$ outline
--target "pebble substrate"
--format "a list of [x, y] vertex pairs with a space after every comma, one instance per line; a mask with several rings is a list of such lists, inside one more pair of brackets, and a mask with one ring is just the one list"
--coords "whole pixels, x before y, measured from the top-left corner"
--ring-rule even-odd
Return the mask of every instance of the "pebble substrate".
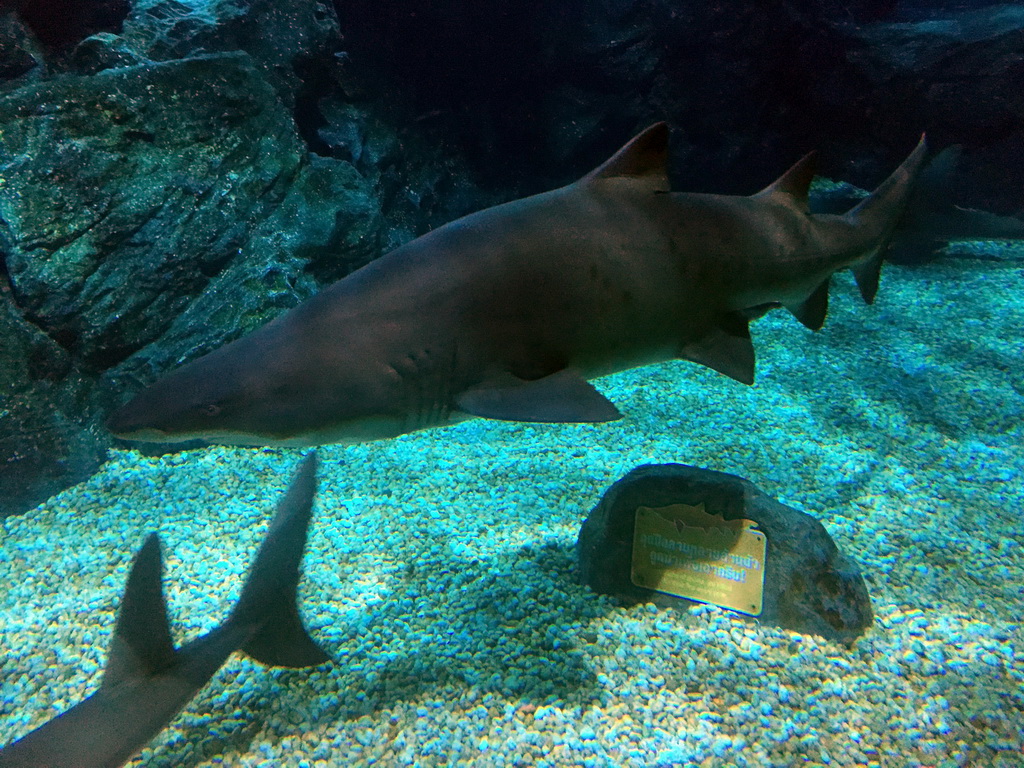
[[[837, 280], [826, 330], [813, 335], [780, 311], [754, 325], [759, 382], [751, 389], [692, 365], [675, 363], [629, 371], [597, 382], [627, 417], [604, 426], [536, 426], [475, 421], [379, 443], [323, 448], [315, 517], [304, 565], [301, 608], [313, 633], [337, 661], [314, 671], [268, 670], [237, 654], [133, 764], [151, 768], [203, 766], [1020, 766], [1024, 760], [1024, 565], [1021, 511], [1024, 506], [1024, 272], [1015, 261], [953, 259], [914, 269], [887, 268], [877, 304], [864, 308], [846, 277]], [[160, 531], [167, 555], [165, 586], [178, 643], [210, 629], [223, 619], [301, 452], [290, 450], [208, 449], [155, 459], [118, 451], [99, 474], [23, 516], [0, 521], [0, 744], [7, 743], [80, 700], [98, 686], [126, 569], [148, 531]], [[817, 516], [867, 576], [877, 615], [876, 626], [851, 648], [744, 620], [711, 606], [680, 613], [642, 605], [624, 609], [576, 584], [572, 551], [580, 523], [608, 485], [637, 464], [669, 460], [745, 475], [784, 502]]]

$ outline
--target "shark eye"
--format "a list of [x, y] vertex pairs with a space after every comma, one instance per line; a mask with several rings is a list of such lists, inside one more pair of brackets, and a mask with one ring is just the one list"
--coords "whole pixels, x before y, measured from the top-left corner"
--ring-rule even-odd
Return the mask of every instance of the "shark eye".
[[213, 417], [219, 415], [221, 412], [221, 407], [215, 403], [211, 403], [206, 405], [202, 408], [202, 412], [207, 416]]

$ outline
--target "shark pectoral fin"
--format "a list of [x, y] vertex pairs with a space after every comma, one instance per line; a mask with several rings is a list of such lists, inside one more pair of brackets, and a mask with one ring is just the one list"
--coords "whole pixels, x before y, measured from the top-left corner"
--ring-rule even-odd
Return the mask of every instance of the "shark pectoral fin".
[[615, 405], [599, 392], [578, 371], [564, 369], [540, 379], [528, 381], [509, 376], [494, 382], [487, 382], [464, 392], [456, 398], [457, 407], [464, 412], [475, 416], [500, 420], [549, 423], [594, 423], [611, 421], [623, 417]]
[[166, 613], [166, 606], [162, 590], [162, 561], [159, 537], [154, 533], [149, 536], [137, 555], [126, 583], [102, 681], [101, 688], [113, 688], [124, 682], [148, 677], [173, 665], [176, 655]]
[[806, 300], [798, 304], [786, 304], [786, 308], [806, 327], [817, 332], [823, 327], [828, 308], [830, 278], [822, 282]]
[[679, 357], [705, 366], [745, 384], [753, 384], [755, 368], [755, 354], [749, 331], [748, 319], [735, 314], [725, 316], [719, 326], [697, 341], [684, 345], [680, 351]]

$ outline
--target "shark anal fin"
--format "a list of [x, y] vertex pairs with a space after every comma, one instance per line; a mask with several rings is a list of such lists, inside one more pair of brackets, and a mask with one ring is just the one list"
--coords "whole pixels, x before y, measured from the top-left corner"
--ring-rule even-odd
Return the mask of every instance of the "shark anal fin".
[[880, 251], [863, 261], [850, 267], [863, 300], [867, 304], [872, 304], [878, 290], [884, 253]]
[[255, 627], [254, 633], [241, 648], [249, 656], [265, 665], [297, 668], [318, 665], [330, 659], [309, 636], [302, 622], [297, 603], [297, 586], [301, 573], [300, 566], [307, 535], [316, 485], [317, 458], [314, 450], [304, 459], [277, 511], [249, 572], [240, 597], [229, 621]]
[[564, 369], [534, 381], [527, 381], [510, 376], [465, 391], [456, 398], [457, 408], [474, 416], [502, 420], [547, 423], [596, 423], [618, 420], [622, 415], [611, 401], [601, 394], [579, 373], [571, 369]]
[[176, 653], [170, 631], [162, 588], [162, 560], [159, 536], [154, 533], [149, 535], [136, 557], [126, 583], [101, 687], [109, 688], [140, 677], [147, 677], [174, 665]]
[[705, 366], [747, 385], [753, 384], [755, 371], [755, 353], [749, 331], [748, 319], [738, 314], [731, 313], [723, 317], [720, 324], [698, 341], [688, 343], [681, 348], [679, 357]]
[[828, 308], [830, 279], [826, 278], [811, 294], [807, 299], [798, 304], [787, 304], [786, 308], [806, 327], [817, 332], [823, 327]]

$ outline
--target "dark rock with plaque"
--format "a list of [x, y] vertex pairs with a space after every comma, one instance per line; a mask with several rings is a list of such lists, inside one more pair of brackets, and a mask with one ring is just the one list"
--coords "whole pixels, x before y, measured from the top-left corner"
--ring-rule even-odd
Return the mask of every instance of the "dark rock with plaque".
[[612, 595], [631, 603], [649, 601], [665, 606], [688, 607], [697, 602], [715, 603], [757, 617], [761, 622], [842, 642], [852, 642], [872, 624], [872, 609], [865, 584], [856, 565], [839, 551], [824, 527], [812, 517], [775, 500], [741, 477], [684, 464], [641, 465], [613, 484], [582, 525], [577, 545], [578, 566], [583, 582], [598, 592]]

